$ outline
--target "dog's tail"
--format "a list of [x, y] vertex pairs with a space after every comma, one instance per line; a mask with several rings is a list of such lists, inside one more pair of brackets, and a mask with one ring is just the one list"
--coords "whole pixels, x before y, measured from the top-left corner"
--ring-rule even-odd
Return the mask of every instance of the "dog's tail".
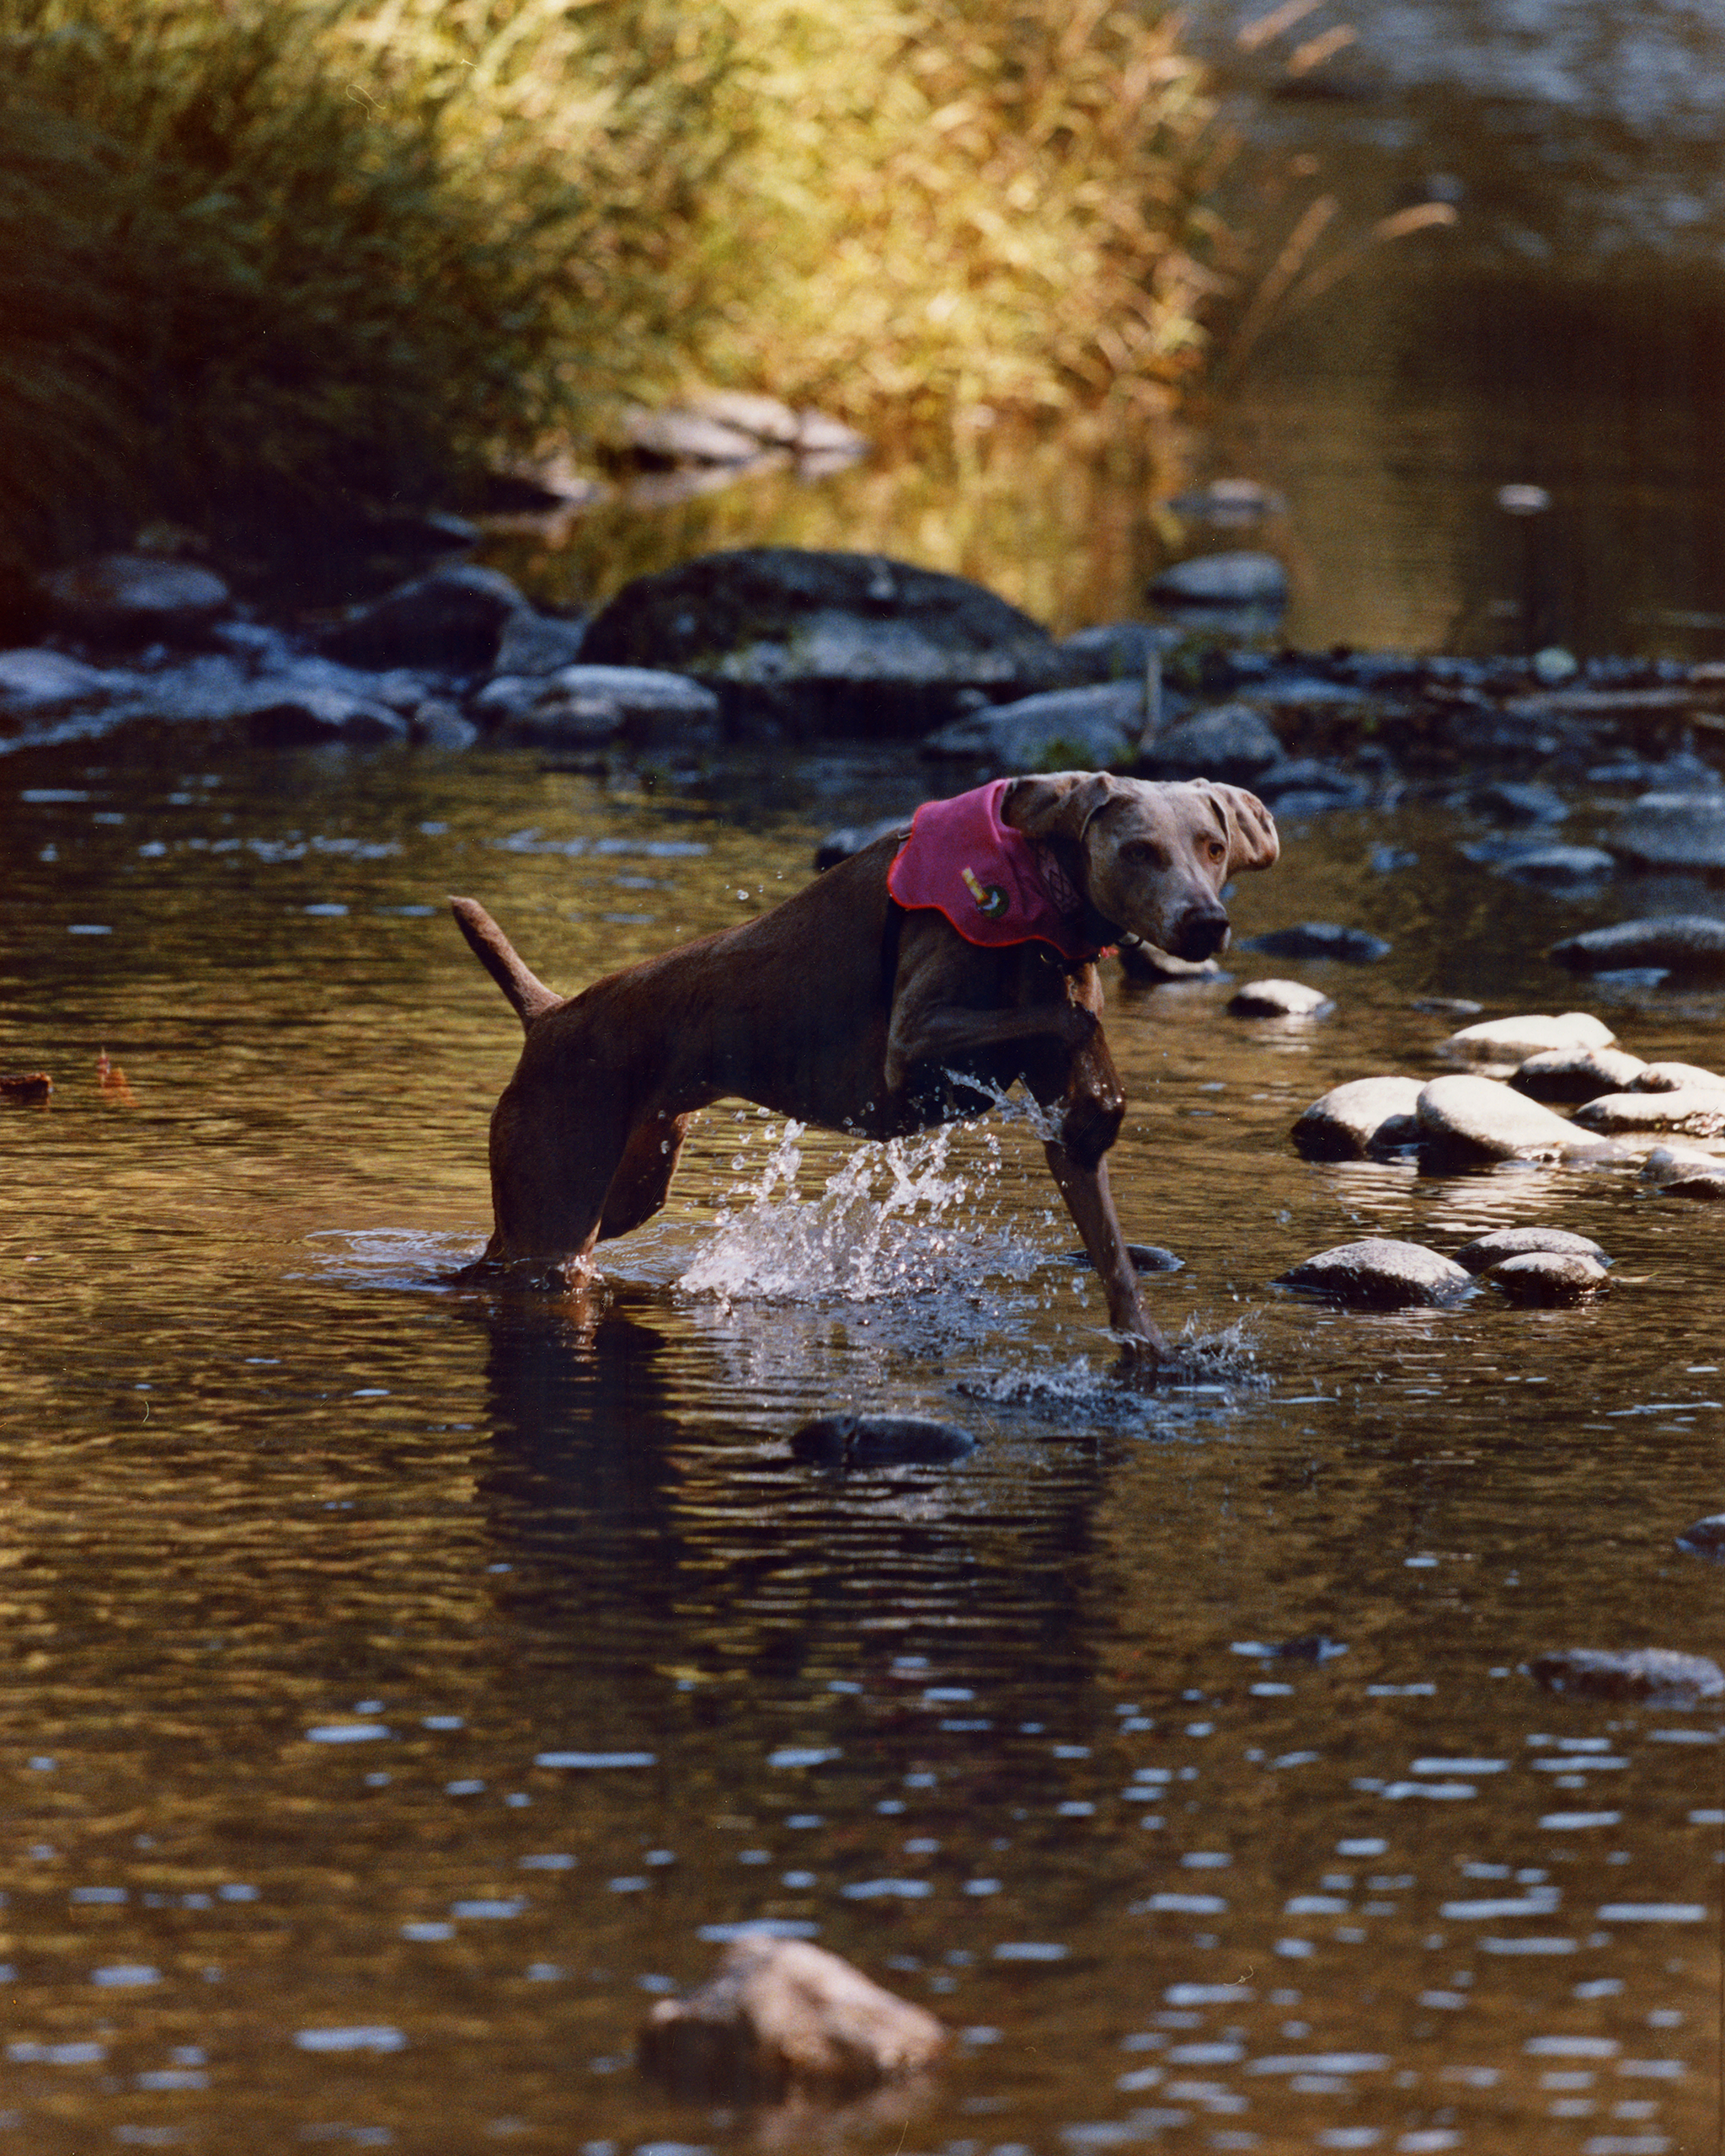
[[483, 906], [471, 899], [453, 896], [450, 901], [455, 921], [477, 958], [502, 990], [528, 1032], [537, 1018], [564, 1001], [548, 988], [526, 966], [499, 926]]

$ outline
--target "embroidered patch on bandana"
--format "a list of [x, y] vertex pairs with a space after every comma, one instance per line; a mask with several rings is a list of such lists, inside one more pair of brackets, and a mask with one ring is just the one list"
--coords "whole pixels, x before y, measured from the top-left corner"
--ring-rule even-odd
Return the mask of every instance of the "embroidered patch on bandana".
[[998, 948], [1035, 940], [1045, 942], [1073, 962], [1093, 960], [1103, 948], [1086, 938], [1081, 924], [1084, 901], [1048, 849], [1001, 821], [999, 805], [1010, 781], [1002, 779], [949, 800], [925, 803], [916, 810], [910, 836], [895, 857], [888, 877], [891, 898], [909, 910], [936, 908], [966, 941]]

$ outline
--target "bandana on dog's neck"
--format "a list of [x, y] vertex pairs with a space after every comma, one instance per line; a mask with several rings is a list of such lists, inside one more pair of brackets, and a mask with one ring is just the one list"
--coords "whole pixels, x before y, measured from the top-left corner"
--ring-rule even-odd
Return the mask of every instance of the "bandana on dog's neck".
[[1002, 822], [998, 809], [1010, 780], [1001, 779], [953, 798], [924, 804], [916, 810], [910, 835], [894, 860], [889, 876], [889, 894], [901, 907], [938, 910], [966, 942], [998, 948], [1035, 940], [1049, 943], [1069, 961], [1092, 962], [1104, 950], [1086, 934], [1084, 899], [1049, 850]]

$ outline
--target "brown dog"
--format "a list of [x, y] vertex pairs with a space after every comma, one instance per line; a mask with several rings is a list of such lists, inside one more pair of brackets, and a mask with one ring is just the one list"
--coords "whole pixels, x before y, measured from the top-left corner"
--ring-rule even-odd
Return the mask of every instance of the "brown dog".
[[[886, 837], [826, 872], [771, 912], [608, 976], [563, 1001], [529, 972], [487, 912], [471, 899], [451, 901], [458, 926], [523, 1022], [527, 1042], [490, 1126], [494, 1230], [474, 1273], [519, 1266], [572, 1278], [587, 1272], [595, 1243], [634, 1230], [664, 1205], [690, 1117], [719, 1097], [736, 1096], [791, 1118], [871, 1139], [887, 1139], [976, 1113], [1020, 1078], [1050, 1120], [1045, 1156], [1107, 1293], [1110, 1324], [1153, 1363], [1167, 1347], [1145, 1310], [1108, 1190], [1105, 1156], [1121, 1128], [1125, 1101], [1098, 1022], [1103, 997], [1093, 963], [1065, 959], [1045, 942], [987, 947], [965, 940], [939, 910], [895, 904], [887, 886], [902, 835]], [[1270, 867], [1279, 851], [1273, 819], [1254, 795], [1204, 781], [1159, 784], [1078, 771], [1011, 781], [1000, 799], [1001, 820], [1046, 851], [1079, 910], [1074, 923], [1088, 945], [1139, 940], [1191, 961], [1224, 947], [1229, 926], [1218, 894], [1231, 873]]]

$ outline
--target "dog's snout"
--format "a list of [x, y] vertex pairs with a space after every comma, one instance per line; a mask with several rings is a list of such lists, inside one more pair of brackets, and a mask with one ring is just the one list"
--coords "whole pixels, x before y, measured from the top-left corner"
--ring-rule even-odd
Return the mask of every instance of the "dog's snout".
[[1217, 955], [1226, 945], [1231, 927], [1226, 910], [1214, 900], [1194, 903], [1183, 910], [1177, 921], [1172, 954], [1188, 962], [1199, 962]]

